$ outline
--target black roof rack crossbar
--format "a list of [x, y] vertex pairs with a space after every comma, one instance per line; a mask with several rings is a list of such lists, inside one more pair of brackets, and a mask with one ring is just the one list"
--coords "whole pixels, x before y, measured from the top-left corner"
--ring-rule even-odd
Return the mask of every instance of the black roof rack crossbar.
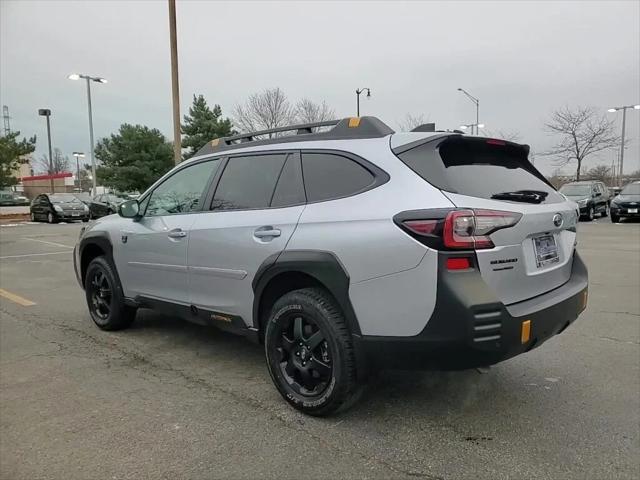
[[[239, 148], [256, 145], [265, 145], [300, 141], [321, 140], [355, 139], [362, 138], [379, 138], [394, 133], [392, 129], [375, 117], [354, 117], [343, 119], [280, 127], [259, 131], [246, 133], [215, 139], [204, 145], [195, 155], [198, 156], [235, 148]], [[276, 134], [284, 132], [294, 132], [290, 135], [262, 138], [258, 137]], [[314, 132], [314, 129], [323, 127], [334, 127], [326, 131]]]

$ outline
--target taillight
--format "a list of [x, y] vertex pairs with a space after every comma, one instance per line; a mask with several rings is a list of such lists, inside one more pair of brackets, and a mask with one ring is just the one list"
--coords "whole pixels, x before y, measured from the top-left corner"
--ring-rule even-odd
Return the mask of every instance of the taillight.
[[463, 210], [433, 211], [435, 218], [428, 218], [429, 211], [420, 211], [420, 216], [428, 217], [419, 219], [414, 217], [418, 212], [407, 212], [412, 218], [407, 218], [402, 214], [397, 217], [398, 223], [406, 229], [416, 238], [429, 246], [434, 248], [457, 249], [465, 249], [472, 250], [493, 248], [494, 245], [489, 235], [500, 229], [511, 227], [519, 221], [522, 215], [514, 212], [478, 209], [465, 209]]
[[460, 249], [486, 249], [495, 247], [489, 236], [489, 235], [497, 230], [510, 227], [514, 225], [518, 222], [522, 215], [518, 213], [490, 210], [454, 210], [447, 215], [444, 225], [443, 237], [445, 246], [449, 248]]

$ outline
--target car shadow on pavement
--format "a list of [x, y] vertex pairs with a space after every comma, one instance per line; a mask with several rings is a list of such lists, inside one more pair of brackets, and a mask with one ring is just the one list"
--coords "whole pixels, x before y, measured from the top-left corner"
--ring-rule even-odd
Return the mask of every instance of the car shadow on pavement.
[[[415, 410], [417, 405], [421, 406], [422, 414], [431, 417], [457, 412], [471, 413], [477, 411], [478, 415], [486, 415], [487, 399], [500, 399], [499, 403], [520, 402], [527, 389], [522, 374], [502, 366], [482, 373], [475, 369], [460, 371], [398, 371], [392, 370], [378, 372], [369, 379], [357, 405], [340, 415], [341, 419], [357, 421], [376, 415], [403, 415], [407, 409]], [[181, 319], [160, 314], [147, 310], [140, 310], [136, 321], [126, 333], [136, 337], [155, 351], [164, 351], [170, 348], [173, 354], [198, 363], [193, 368], [204, 369], [224, 369], [224, 374], [236, 379], [249, 378], [264, 384], [264, 388], [275, 391], [265, 365], [263, 346], [255, 344], [241, 337], [215, 328], [196, 325]]]

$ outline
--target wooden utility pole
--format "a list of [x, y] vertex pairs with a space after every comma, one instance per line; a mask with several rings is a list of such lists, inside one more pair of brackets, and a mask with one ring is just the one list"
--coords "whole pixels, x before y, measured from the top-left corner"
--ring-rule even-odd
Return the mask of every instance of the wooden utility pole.
[[175, 0], [168, 0], [171, 56], [172, 95], [173, 111], [174, 141], [174, 161], [177, 166], [181, 161], [181, 133], [180, 116], [179, 93], [178, 61], [177, 46], [176, 23], [176, 11]]

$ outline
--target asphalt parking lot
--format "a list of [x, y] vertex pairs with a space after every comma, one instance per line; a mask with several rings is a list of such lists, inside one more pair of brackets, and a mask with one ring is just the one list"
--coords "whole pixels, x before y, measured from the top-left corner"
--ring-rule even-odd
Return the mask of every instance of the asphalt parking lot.
[[0, 226], [0, 477], [4, 479], [283, 478], [358, 478], [495, 479], [508, 478], [577, 479], [640, 478], [640, 223], [611, 224], [608, 218], [580, 225], [579, 249], [590, 270], [589, 308], [571, 328], [532, 352], [495, 366], [488, 372], [387, 372], [374, 379], [360, 402], [346, 414], [326, 419], [307, 418], [288, 407], [273, 387], [258, 346], [231, 335], [143, 310], [130, 330], [110, 334], [97, 329], [89, 319], [82, 292], [75, 280], [70, 253], [82, 224], [17, 224]]

